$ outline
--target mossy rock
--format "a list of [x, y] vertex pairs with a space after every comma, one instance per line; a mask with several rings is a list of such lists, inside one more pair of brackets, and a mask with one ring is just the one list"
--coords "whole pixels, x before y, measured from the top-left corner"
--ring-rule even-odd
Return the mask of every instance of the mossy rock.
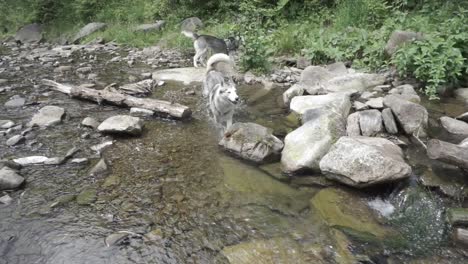
[[84, 190], [80, 192], [80, 193], [76, 198], [77, 203], [80, 205], [89, 205], [93, 203], [97, 200], [97, 190], [94, 188], [85, 188]]
[[329, 188], [319, 191], [311, 200], [311, 206], [325, 222], [330, 227], [348, 231], [352, 230], [361, 234], [365, 234], [361, 238], [367, 237], [371, 240], [382, 239], [392, 234], [391, 229], [385, 227], [379, 224], [370, 208], [362, 201], [360, 197], [349, 192], [335, 188]]
[[103, 187], [105, 188], [115, 186], [120, 184], [120, 177], [116, 175], [112, 175], [108, 177], [107, 177], [104, 183], [103, 182]]

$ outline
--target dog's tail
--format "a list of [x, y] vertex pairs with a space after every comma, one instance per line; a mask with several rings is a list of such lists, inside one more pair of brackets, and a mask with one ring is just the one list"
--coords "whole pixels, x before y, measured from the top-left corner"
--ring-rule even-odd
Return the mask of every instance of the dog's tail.
[[186, 36], [187, 37], [191, 38], [191, 39], [195, 40], [199, 38], [199, 35], [197, 33], [190, 31], [184, 31], [186, 30], [182, 31], [182, 34]]
[[[229, 56], [223, 53], [218, 53], [213, 55], [208, 59], [207, 63], [207, 67], [206, 71], [207, 73], [213, 70], [224, 71], [232, 71], [233, 69], [233, 62]], [[227, 69], [223, 67], [222, 68], [224, 69], [218, 69], [218, 64], [223, 64], [229, 67]]]

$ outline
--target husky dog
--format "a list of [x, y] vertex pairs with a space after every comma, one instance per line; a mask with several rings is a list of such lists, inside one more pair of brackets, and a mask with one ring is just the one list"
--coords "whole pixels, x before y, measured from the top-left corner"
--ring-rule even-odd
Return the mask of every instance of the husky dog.
[[239, 98], [237, 94], [235, 85], [230, 75], [223, 66], [233, 67], [233, 63], [229, 56], [220, 52], [210, 57], [207, 63], [207, 68], [203, 88], [203, 96], [208, 97], [209, 107], [216, 123], [220, 124], [225, 129], [232, 125], [232, 120], [236, 104], [239, 102]]
[[217, 38], [213, 36], [205, 35], [198, 35], [197, 33], [188, 31], [182, 31], [182, 34], [194, 40], [194, 46], [196, 54], [193, 59], [194, 67], [198, 67], [199, 60], [203, 66], [206, 59], [209, 51], [213, 51], [213, 54], [217, 53], [221, 53], [228, 54], [227, 46], [224, 40]]

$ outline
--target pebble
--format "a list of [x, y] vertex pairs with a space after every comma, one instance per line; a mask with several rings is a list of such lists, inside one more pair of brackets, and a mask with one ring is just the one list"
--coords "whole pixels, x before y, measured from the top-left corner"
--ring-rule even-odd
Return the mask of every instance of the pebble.
[[6, 143], [7, 146], [13, 146], [24, 142], [25, 140], [26, 139], [22, 136], [20, 135], [16, 135], [12, 137], [7, 140]]
[[0, 203], [2, 203], [6, 205], [8, 205], [12, 203], [13, 201], [13, 200], [10, 196], [6, 194], [7, 195], [5, 195], [1, 197], [0, 198]]

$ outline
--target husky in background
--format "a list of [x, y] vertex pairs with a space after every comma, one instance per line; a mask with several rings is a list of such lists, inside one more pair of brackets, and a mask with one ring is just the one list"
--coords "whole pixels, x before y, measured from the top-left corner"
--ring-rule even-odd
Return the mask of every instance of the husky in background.
[[231, 72], [234, 68], [233, 62], [227, 54], [219, 53], [210, 57], [207, 63], [207, 67], [203, 87], [203, 96], [208, 97], [209, 108], [216, 123], [220, 124], [223, 128], [223, 132], [227, 128], [232, 125], [232, 120], [235, 108], [239, 100], [235, 84], [231, 76]]
[[227, 46], [224, 40], [208, 35], [198, 35], [197, 33], [188, 31], [182, 31], [182, 34], [190, 38], [194, 41], [194, 46], [196, 54], [193, 59], [194, 67], [198, 67], [199, 61], [203, 65], [207, 58], [208, 52], [212, 51], [212, 54], [221, 53], [228, 54]]

